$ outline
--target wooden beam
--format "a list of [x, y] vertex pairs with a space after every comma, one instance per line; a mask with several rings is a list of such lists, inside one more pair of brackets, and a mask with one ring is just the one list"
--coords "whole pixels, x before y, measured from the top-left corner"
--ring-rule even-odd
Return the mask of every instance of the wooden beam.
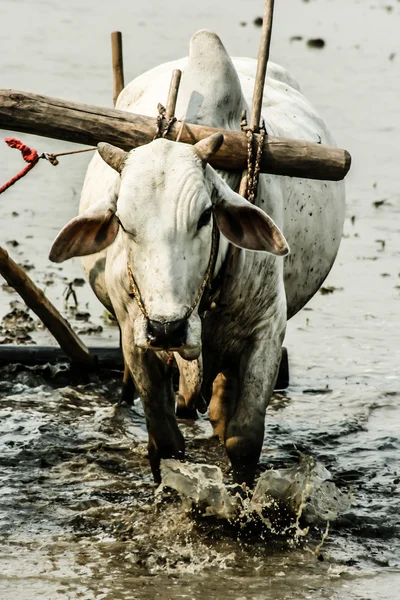
[[120, 31], [116, 31], [111, 33], [112, 56], [113, 76], [113, 102], [115, 107], [118, 96], [124, 87], [123, 57], [122, 44], [122, 35]]
[[[127, 150], [150, 142], [154, 137], [156, 119], [150, 117], [113, 109], [109, 109], [13, 90], [1, 89], [0, 94], [0, 128], [9, 130], [22, 132], [89, 145], [95, 145], [101, 141], [110, 143]], [[322, 180], [342, 180], [350, 169], [351, 157], [347, 151], [311, 142], [272, 137], [268, 136], [264, 146], [261, 163], [261, 172], [282, 175]], [[247, 164], [247, 142], [245, 134], [240, 131], [223, 131], [224, 142], [220, 150], [211, 160], [211, 165], [220, 169], [243, 172]], [[182, 143], [194, 144], [205, 137], [222, 130], [184, 122], [180, 139]], [[168, 138], [174, 140], [181, 128], [181, 123], [177, 122], [171, 128]]]
[[28, 307], [32, 309], [41, 320], [58, 342], [60, 346], [72, 362], [85, 365], [94, 365], [94, 358], [72, 329], [69, 324], [52, 304], [45, 296], [43, 291], [37, 287], [23, 269], [10, 258], [6, 250], [0, 247], [0, 274], [4, 277], [8, 284], [14, 288], [24, 300]]

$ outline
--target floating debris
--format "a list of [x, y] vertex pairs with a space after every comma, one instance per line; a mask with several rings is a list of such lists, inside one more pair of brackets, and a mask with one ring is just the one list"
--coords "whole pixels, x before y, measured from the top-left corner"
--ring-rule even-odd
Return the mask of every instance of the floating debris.
[[102, 332], [104, 328], [100, 325], [97, 326], [93, 325], [85, 328], [79, 329], [78, 332], [79, 335], [87, 335], [98, 334]]
[[90, 317], [91, 316], [89, 312], [80, 311], [76, 311], [74, 317], [78, 320], [84, 321], [88, 321]]
[[302, 41], [303, 40], [303, 36], [299, 35], [294, 35], [290, 37], [290, 42], [298, 41]]
[[307, 40], [307, 46], [309, 47], [316, 48], [320, 49], [324, 47], [326, 44], [325, 40], [321, 38], [314, 38]]
[[75, 278], [72, 282], [73, 286], [77, 287], [81, 287], [85, 285], [86, 282], [85, 279], [81, 278]]
[[336, 291], [343, 291], [343, 287], [327, 286], [322, 286], [319, 291], [322, 295], [326, 295], [334, 293]]
[[36, 329], [35, 323], [33, 319], [30, 315], [26, 306], [22, 303], [18, 301], [10, 302], [11, 311], [4, 316], [0, 324], [0, 344], [7, 344], [14, 343], [19, 344], [34, 343], [29, 333]]
[[253, 21], [253, 24], [258, 27], [262, 27], [263, 23], [263, 18], [259, 16], [260, 17], [256, 17]]
[[327, 384], [325, 388], [311, 388], [303, 390], [303, 393], [306, 394], [316, 394], [314, 395], [321, 394], [327, 394], [332, 392], [332, 391]]
[[372, 203], [375, 208], [378, 208], [383, 205], [386, 204], [387, 200], [388, 199], [383, 199], [381, 200], [375, 201]]

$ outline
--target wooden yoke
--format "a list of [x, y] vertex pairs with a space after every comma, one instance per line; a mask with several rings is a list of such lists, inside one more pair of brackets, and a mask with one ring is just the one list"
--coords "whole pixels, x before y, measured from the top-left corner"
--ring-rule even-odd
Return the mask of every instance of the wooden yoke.
[[[43, 136], [88, 145], [96, 145], [100, 142], [107, 142], [128, 150], [150, 142], [154, 138], [155, 128], [155, 118], [135, 114], [111, 108], [108, 109], [19, 91], [3, 89], [0, 92], [0, 128]], [[350, 168], [351, 158], [347, 151], [311, 142], [272, 137], [268, 137], [265, 142], [261, 162], [261, 172], [314, 179], [335, 181], [343, 179]], [[210, 162], [213, 167], [225, 170], [242, 172], [246, 168], [247, 160], [247, 139], [242, 131], [221, 131], [224, 135], [224, 142], [220, 150]], [[175, 140], [178, 133], [182, 128], [180, 142], [193, 144], [221, 130], [200, 125], [176, 122], [171, 127], [167, 139]]]

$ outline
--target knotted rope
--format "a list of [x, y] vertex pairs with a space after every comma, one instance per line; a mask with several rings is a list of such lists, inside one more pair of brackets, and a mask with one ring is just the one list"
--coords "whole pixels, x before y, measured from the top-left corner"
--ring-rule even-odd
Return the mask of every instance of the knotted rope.
[[160, 102], [157, 107], [158, 113], [156, 120], [156, 131], [153, 140], [160, 138], [165, 138], [168, 134], [172, 125], [177, 120], [175, 116], [173, 116], [169, 119], [164, 128], [164, 122], [166, 119], [166, 109]]
[[[187, 320], [192, 314], [207, 288], [210, 289], [212, 278], [215, 268], [218, 254], [219, 242], [218, 228], [214, 216], [213, 218], [212, 241], [210, 255], [208, 265], [201, 285], [199, 289], [198, 293], [191, 306], [185, 314], [184, 319]], [[139, 309], [146, 320], [148, 320], [149, 316], [143, 301], [138, 287], [134, 278], [132, 270], [129, 262], [127, 262], [128, 275], [130, 287], [129, 292], [129, 296], [136, 299]]]
[[49, 153], [38, 154], [37, 150], [26, 145], [21, 141], [15, 138], [5, 138], [5, 141], [10, 148], [14, 148], [20, 151], [24, 160], [28, 165], [3, 185], [0, 188], [0, 194], [16, 183], [20, 179], [36, 166], [40, 159], [46, 159], [54, 166], [60, 164], [56, 157], [97, 150], [95, 147], [60, 153], [55, 154]]
[[254, 158], [254, 139], [255, 129], [247, 126], [247, 122], [245, 113], [242, 118], [241, 125], [242, 130], [246, 132], [247, 142], [247, 176], [246, 197], [248, 201], [254, 204], [257, 196], [257, 189], [260, 172], [260, 167], [265, 138], [267, 134], [264, 119], [262, 119], [262, 123], [259, 129], [259, 135], [256, 153]]
[[13, 177], [0, 188], [0, 194], [10, 187], [34, 168], [38, 162], [40, 158], [36, 150], [31, 148], [24, 144], [19, 140], [15, 138], [5, 138], [5, 141], [10, 148], [15, 148], [21, 151], [22, 157], [28, 165], [21, 170], [18, 174]]

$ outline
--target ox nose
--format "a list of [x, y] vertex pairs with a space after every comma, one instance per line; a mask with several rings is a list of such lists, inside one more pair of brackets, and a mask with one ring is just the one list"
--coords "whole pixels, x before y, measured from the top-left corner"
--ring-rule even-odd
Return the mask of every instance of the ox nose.
[[181, 319], [176, 321], [162, 322], [154, 320], [149, 320], [147, 326], [147, 337], [150, 347], [160, 349], [177, 349], [182, 347], [186, 341], [187, 331], [187, 319]]

